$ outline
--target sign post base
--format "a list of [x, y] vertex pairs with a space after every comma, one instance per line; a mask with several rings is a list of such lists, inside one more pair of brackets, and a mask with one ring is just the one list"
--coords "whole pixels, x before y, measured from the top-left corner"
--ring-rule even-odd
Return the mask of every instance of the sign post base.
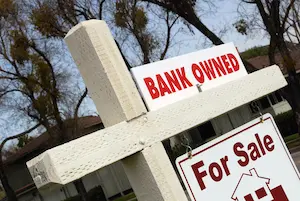
[[187, 201], [187, 198], [180, 183], [173, 167], [164, 148], [162, 143], [158, 142], [152, 146], [144, 149], [144, 150], [134, 155], [122, 160], [123, 165], [128, 178], [133, 188], [138, 200], [147, 201]]

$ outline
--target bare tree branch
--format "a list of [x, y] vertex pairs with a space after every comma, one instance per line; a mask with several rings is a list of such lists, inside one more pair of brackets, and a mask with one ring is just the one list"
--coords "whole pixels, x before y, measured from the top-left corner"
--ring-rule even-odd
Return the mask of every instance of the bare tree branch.
[[4, 92], [0, 94], [0, 98], [1, 98], [10, 93], [17, 92], [19, 92], [23, 94], [29, 96], [27, 95], [29, 94], [24, 91], [17, 89], [12, 89], [10, 90], [4, 91]]
[[8, 179], [5, 173], [3, 161], [2, 152], [4, 146], [6, 142], [11, 140], [16, 139], [25, 135], [29, 133], [38, 128], [41, 124], [38, 123], [38, 124], [34, 126], [26, 131], [21, 133], [7, 138], [3, 140], [0, 146], [0, 176], [2, 184], [5, 188], [7, 192], [6, 192], [9, 199], [9, 200], [13, 201], [17, 201], [17, 198], [15, 193], [11, 187], [8, 181]]
[[285, 15], [282, 21], [282, 27], [285, 27], [285, 24], [287, 20], [291, 10], [295, 2], [295, 0], [291, 0], [291, 1], [288, 7], [287, 7]]
[[102, 19], [103, 11], [103, 7], [106, 0], [98, 0], [99, 6], [99, 11], [98, 16], [101, 21]]
[[25, 135], [31, 132], [36, 129], [40, 126], [41, 126], [41, 123], [39, 123], [29, 129], [23, 132], [13, 136], [8, 137], [2, 141], [1, 145], [0, 146], [0, 161], [2, 161], [2, 150], [6, 142], [11, 140], [16, 139]]
[[167, 35], [166, 40], [165, 47], [162, 53], [161, 52], [160, 60], [163, 60], [165, 57], [170, 47], [171, 37], [171, 31], [176, 22], [179, 18], [179, 16], [178, 16], [174, 19], [172, 23], [171, 24], [169, 20], [170, 16], [170, 12], [168, 10], [167, 12], [167, 16], [166, 20], [167, 28]]
[[76, 106], [74, 114], [74, 130], [73, 137], [74, 139], [77, 134], [78, 130], [78, 115], [79, 109], [84, 99], [87, 95], [88, 94], [88, 90], [86, 87], [85, 90], [81, 97], [80, 98]]

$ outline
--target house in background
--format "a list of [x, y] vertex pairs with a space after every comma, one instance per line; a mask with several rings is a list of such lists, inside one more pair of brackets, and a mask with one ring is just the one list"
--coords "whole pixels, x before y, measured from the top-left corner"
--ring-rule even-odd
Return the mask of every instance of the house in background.
[[[275, 116], [282, 113], [290, 111], [292, 109], [286, 100], [280, 95], [279, 91], [278, 91], [274, 93], [273, 93], [258, 100], [257, 99], [257, 104], [259, 105], [263, 112], [268, 112]], [[248, 63], [249, 62], [256, 67], [256, 68], [261, 69], [265, 67], [270, 66], [269, 58], [267, 54], [267, 51], [260, 51], [263, 52], [262, 55], [256, 56], [252, 58], [247, 59]], [[292, 57], [295, 61], [295, 69], [298, 76], [300, 77], [300, 46], [299, 44], [287, 43], [290, 52]], [[283, 66], [283, 62], [281, 56], [279, 52], [275, 52], [275, 60], [278, 65], [282, 71], [286, 78], [287, 76], [287, 71]], [[256, 108], [250, 105], [252, 114], [253, 113], [257, 113]], [[268, 47], [269, 46], [265, 46], [261, 47], [258, 47], [258, 49], [267, 49]], [[245, 53], [241, 53], [242, 55]]]
[[[9, 180], [13, 188], [17, 193], [20, 201], [62, 201], [66, 199], [77, 195], [76, 187], [72, 183], [53, 189], [49, 189], [43, 190], [39, 193], [35, 186], [28, 170], [26, 166], [26, 162], [46, 150], [48, 146], [49, 137], [47, 133], [43, 133], [29, 143], [17, 153], [7, 159], [5, 162]], [[248, 122], [259, 115], [259, 112], [253, 104], [247, 104], [206, 122], [179, 135], [170, 139], [170, 143], [164, 143], [172, 162], [174, 163], [176, 156], [183, 154], [180, 153], [170, 156], [172, 150], [176, 149], [177, 146], [182, 146], [180, 136], [185, 136], [193, 148], [197, 147]], [[83, 177], [83, 182], [86, 189], [88, 191], [100, 185], [105, 193], [106, 200], [112, 200], [117, 197], [132, 191], [131, 187], [120, 161], [116, 163]], [[256, 101], [263, 113], [269, 112], [274, 116], [292, 110], [289, 105], [277, 91]], [[99, 117], [91, 116], [79, 118], [79, 126], [82, 132], [81, 136], [86, 135], [103, 128], [103, 125]], [[248, 59], [248, 61], [260, 69], [269, 66], [268, 56], [264, 55]], [[297, 59], [297, 55], [300, 55], [300, 46], [291, 46], [292, 56], [297, 60], [297, 70], [300, 74], [300, 63]], [[277, 52], [276, 57], [280, 67], [280, 56]], [[283, 73], [286, 74], [285, 70], [282, 68]]]
[[[212, 127], [214, 132], [205, 132], [207, 129], [202, 129], [201, 135], [204, 136], [204, 141], [214, 138], [214, 134], [217, 136], [221, 135], [245, 123], [254, 118], [259, 116], [259, 111], [257, 107], [258, 106], [262, 113], [270, 113], [275, 117], [278, 115], [285, 113], [290, 112], [292, 109], [288, 102], [284, 99], [279, 91], [276, 91], [255, 101], [246, 105], [236, 109], [228, 113], [214, 119], [206, 123], [206, 127], [209, 127], [211, 131], [212, 131]], [[259, 70], [264, 68], [270, 66], [268, 54], [268, 46], [257, 47], [258, 56], [250, 56], [245, 54], [246, 52], [240, 54], [245, 59]], [[298, 77], [300, 77], [300, 44], [287, 43], [287, 45], [292, 57], [295, 61], [295, 69]], [[275, 60], [277, 64], [280, 68], [285, 77], [287, 77], [287, 70], [283, 66], [283, 62], [280, 54], [277, 50], [275, 53]], [[292, 129], [281, 129], [287, 132], [281, 134], [287, 135], [298, 133], [296, 125], [288, 125]], [[292, 124], [296, 122], [289, 122]]]
[[[279, 123], [277, 120], [277, 124], [282, 135], [285, 136], [291, 135], [297, 133], [298, 131], [297, 125], [293, 116], [292, 109], [288, 102], [281, 95], [280, 90], [261, 98], [258, 100], [254, 101], [254, 104], [249, 104], [251, 111], [252, 115], [256, 116], [260, 115], [255, 105], [259, 105], [262, 113], [270, 113], [275, 117], [279, 117]], [[268, 46], [263, 46], [263, 47], [254, 48], [261, 54], [247, 59], [250, 63], [254, 65], [256, 68], [261, 69], [265, 67], [270, 66], [269, 59], [267, 52]], [[300, 44], [287, 43], [291, 55], [295, 62], [295, 68], [298, 78], [300, 75]], [[280, 53], [276, 51], [275, 56], [275, 60], [285, 77], [287, 77], [287, 70], [283, 66], [283, 64]], [[241, 53], [242, 56], [246, 54], [245, 53]]]
[[[77, 191], [73, 183], [68, 184], [59, 188], [52, 189], [48, 189], [39, 193], [35, 185], [27, 168], [26, 163], [29, 160], [45, 151], [50, 145], [48, 144], [49, 140], [49, 136], [46, 132], [31, 141], [16, 153], [8, 158], [4, 161], [7, 175], [10, 184], [17, 194], [19, 201], [61, 201], [77, 195]], [[101, 186], [107, 200], [111, 200], [132, 191], [131, 187], [122, 166], [119, 162], [95, 172], [82, 178], [86, 190], [88, 191], [98, 186]], [[95, 116], [86, 116], [78, 119], [81, 136], [86, 135], [96, 131], [102, 129], [103, 125], [100, 118]], [[66, 124], [68, 127], [68, 122]], [[75, 136], [76, 138], [80, 136]]]
[[[291, 106], [289, 104], [281, 95], [280, 91], [276, 91], [248, 104], [235, 109], [235, 110], [228, 112], [182, 134], [188, 139], [188, 140], [192, 148], [197, 147], [215, 138], [232, 130], [257, 117], [262, 113], [270, 113], [274, 117], [281, 114], [286, 113], [292, 110]], [[270, 66], [269, 58], [267, 54], [268, 45], [263, 47], [258, 47], [258, 51], [259, 55], [252, 57], [246, 57], [247, 61], [254, 65], [258, 70], [262, 69], [266, 67]], [[296, 62], [296, 71], [299, 77], [300, 75], [300, 45], [296, 44], [288, 43], [288, 46], [292, 56]], [[278, 125], [280, 130], [283, 135], [289, 135], [297, 133], [297, 127], [294, 121], [288, 121], [288, 123], [284, 122], [280, 125]], [[176, 145], [180, 147], [182, 142], [186, 144], [186, 140], [182, 141], [182, 135], [172, 137], [170, 141], [169, 149], [176, 149]], [[279, 52], [276, 52], [275, 59], [281, 69], [283, 74], [287, 77], [287, 71], [283, 67], [281, 57]], [[242, 58], [246, 54], [241, 53]], [[179, 155], [173, 156], [175, 157]]]

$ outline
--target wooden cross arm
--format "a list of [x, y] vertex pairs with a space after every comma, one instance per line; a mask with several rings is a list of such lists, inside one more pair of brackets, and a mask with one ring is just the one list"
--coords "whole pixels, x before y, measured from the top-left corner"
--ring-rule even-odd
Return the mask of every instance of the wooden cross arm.
[[97, 170], [140, 151], [144, 148], [173, 136], [207, 121], [277, 90], [287, 85], [287, 83], [278, 66], [272, 66], [246, 76], [241, 79], [228, 83], [210, 90], [202, 92], [195, 96], [168, 106], [157, 111], [149, 112], [137, 118], [123, 122], [72, 141], [49, 150], [28, 162], [27, 165], [34, 180], [38, 188], [42, 187], [49, 184], [59, 184], [64, 185], [80, 178]]

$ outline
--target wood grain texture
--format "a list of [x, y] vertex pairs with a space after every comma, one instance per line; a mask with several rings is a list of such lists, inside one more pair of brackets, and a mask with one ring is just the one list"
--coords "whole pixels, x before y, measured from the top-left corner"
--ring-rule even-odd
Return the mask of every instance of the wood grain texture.
[[[130, 181], [135, 192], [143, 192], [137, 195], [137, 199], [143, 201], [187, 201], [187, 198], [182, 188], [175, 171], [169, 171], [173, 170], [173, 166], [169, 161], [168, 155], [166, 153], [163, 145], [160, 141], [151, 146], [146, 148], [140, 152], [134, 155], [123, 160], [123, 164]], [[148, 188], [151, 186], [157, 186], [157, 188]]]
[[[91, 171], [98, 170], [98, 165], [94, 162], [103, 160], [113, 162], [121, 160], [128, 178], [130, 180], [136, 195], [140, 201], [152, 200], [159, 201], [186, 201], [187, 198], [163, 146], [160, 141], [154, 148], [148, 148], [141, 152], [133, 154], [145, 147], [140, 144], [135, 142], [134, 133], [124, 132], [124, 126], [120, 129], [115, 126], [117, 135], [111, 136], [110, 132], [95, 133], [95, 135], [87, 136], [78, 141], [76, 140], [67, 144], [63, 145], [62, 149], [53, 149], [46, 152], [28, 163], [30, 171], [38, 188], [42, 188], [50, 191], [49, 187], [57, 187], [57, 184], [65, 184], [72, 181], [76, 177], [82, 177], [86, 174], [86, 170]], [[105, 22], [97, 20], [91, 20], [82, 23], [72, 29], [66, 37], [67, 44], [87, 86], [105, 127], [109, 127], [121, 122], [129, 122], [147, 112], [144, 104], [111, 34]], [[76, 162], [78, 158], [82, 153], [86, 158], [80, 165]], [[100, 154], [94, 151], [102, 148], [106, 149]], [[70, 158], [65, 158], [61, 151], [68, 153]], [[126, 152], [128, 157], [124, 160], [122, 152]], [[52, 167], [57, 165], [62, 166], [61, 170]], [[57, 158], [52, 158], [55, 151]], [[55, 175], [51, 172], [61, 171]], [[137, 169], [133, 170], [133, 163]], [[141, 174], [136, 174], [138, 170]], [[127, 162], [130, 161], [129, 167]], [[116, 151], [114, 147], [118, 147]]]
[[78, 67], [86, 85], [89, 91], [89, 94], [93, 100], [100, 115], [105, 127], [108, 127], [122, 121], [132, 119], [146, 112], [146, 108], [143, 102], [132, 78], [128, 70], [106, 23], [100, 20], [89, 20], [79, 24], [70, 30], [65, 39], [73, 58]]
[[50, 159], [52, 166], [46, 166], [50, 170], [45, 171], [56, 173], [56, 175], [46, 175], [49, 177], [43, 185], [49, 182], [57, 182], [58, 177], [61, 184], [65, 184], [75, 180], [110, 164], [114, 162], [122, 159], [164, 140], [207, 121], [231, 110], [275, 91], [283, 87], [287, 84], [278, 66], [272, 66], [248, 75], [241, 79], [226, 84], [208, 91], [202, 92], [195, 96], [168, 106], [156, 111], [151, 112], [130, 121], [124, 121], [108, 128], [104, 129], [49, 150], [38, 160], [34, 159], [28, 163], [29, 169], [33, 169], [41, 163], [44, 163], [43, 157]]

